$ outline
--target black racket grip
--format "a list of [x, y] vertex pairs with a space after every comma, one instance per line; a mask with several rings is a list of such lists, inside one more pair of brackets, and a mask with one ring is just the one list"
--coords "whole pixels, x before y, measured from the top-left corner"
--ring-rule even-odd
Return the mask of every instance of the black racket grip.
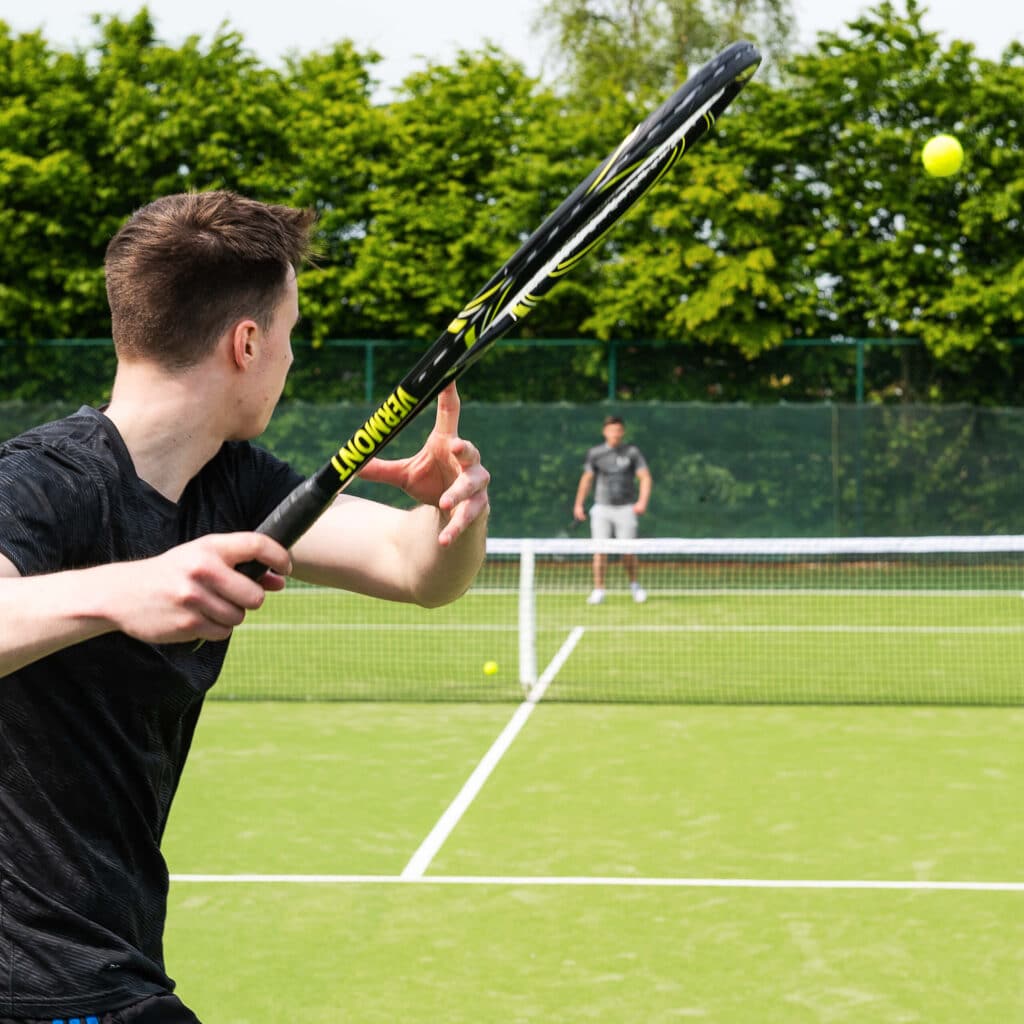
[[[332, 502], [336, 492], [332, 492], [322, 487], [315, 476], [309, 478], [295, 488], [256, 529], [256, 532], [267, 535], [282, 544], [285, 548], [289, 548], [309, 529]], [[260, 579], [268, 568], [258, 561], [249, 561], [236, 566], [236, 570], [254, 580]]]

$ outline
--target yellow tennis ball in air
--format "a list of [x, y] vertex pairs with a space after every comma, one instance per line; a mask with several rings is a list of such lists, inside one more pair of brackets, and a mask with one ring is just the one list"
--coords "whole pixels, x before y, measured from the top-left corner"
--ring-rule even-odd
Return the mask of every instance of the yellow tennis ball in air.
[[485, 675], [492, 676], [498, 673], [499, 669], [498, 662], [491, 660], [484, 662], [483, 668], [483, 672]]
[[958, 172], [962, 165], [964, 156], [962, 146], [954, 136], [947, 134], [940, 134], [930, 139], [924, 147], [922, 154], [922, 161], [927, 172], [933, 177], [944, 177], [952, 175]]

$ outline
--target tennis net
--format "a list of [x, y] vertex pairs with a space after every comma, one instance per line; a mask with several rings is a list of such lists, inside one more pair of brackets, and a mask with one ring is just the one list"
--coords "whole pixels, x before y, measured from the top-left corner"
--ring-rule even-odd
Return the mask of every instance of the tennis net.
[[[606, 702], [1024, 704], [1024, 536], [705, 540], [675, 539], [624, 541], [490, 539], [485, 566], [468, 594], [445, 608], [428, 610], [293, 584], [237, 629], [223, 677], [210, 696], [228, 699], [352, 700], [522, 700], [526, 694], [551, 700]], [[606, 559], [606, 597], [600, 604], [590, 604], [594, 555]], [[636, 602], [627, 583], [628, 556], [635, 556], [646, 601]]]

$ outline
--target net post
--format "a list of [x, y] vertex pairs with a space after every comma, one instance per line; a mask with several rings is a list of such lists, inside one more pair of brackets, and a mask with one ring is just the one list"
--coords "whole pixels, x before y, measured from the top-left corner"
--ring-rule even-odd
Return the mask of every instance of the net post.
[[529, 540], [523, 539], [520, 549], [518, 611], [519, 659], [519, 680], [524, 689], [530, 688], [537, 682], [536, 651], [536, 619], [535, 596], [535, 552], [533, 543]]

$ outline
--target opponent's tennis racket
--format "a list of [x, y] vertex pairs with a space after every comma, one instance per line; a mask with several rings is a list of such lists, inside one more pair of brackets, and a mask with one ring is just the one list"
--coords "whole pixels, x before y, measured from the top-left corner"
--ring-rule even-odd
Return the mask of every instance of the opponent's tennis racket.
[[[465, 307], [380, 406], [321, 469], [292, 491], [257, 529], [290, 548], [355, 477], [363, 464], [381, 451], [448, 384], [475, 362], [487, 349], [533, 309], [539, 300], [598, 244], [619, 219], [674, 165], [681, 155], [703, 137], [757, 69], [762, 57], [748, 41], [731, 44], [702, 68], [642, 123], [571, 193]], [[257, 563], [248, 563], [240, 570], [257, 579], [265, 569]]]

